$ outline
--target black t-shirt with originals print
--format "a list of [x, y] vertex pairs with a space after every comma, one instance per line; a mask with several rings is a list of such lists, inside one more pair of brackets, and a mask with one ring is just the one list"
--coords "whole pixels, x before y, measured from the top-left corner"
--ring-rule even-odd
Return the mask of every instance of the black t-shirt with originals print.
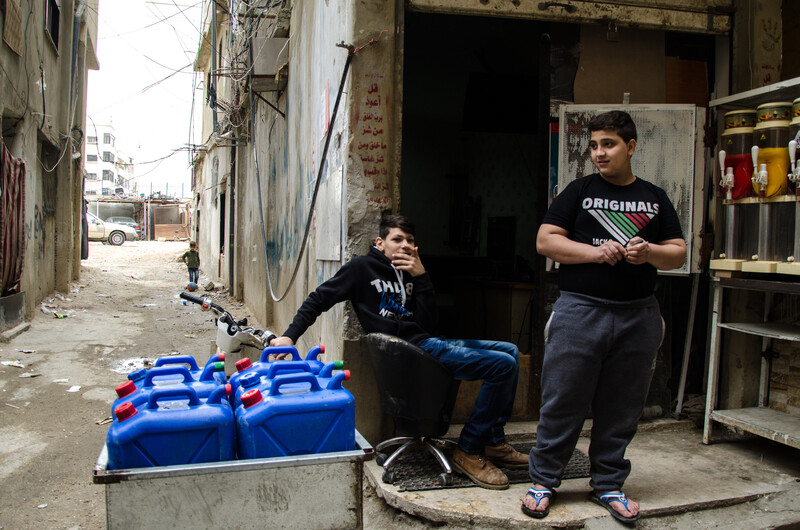
[[[683, 238], [680, 222], [674, 207], [662, 188], [639, 178], [629, 185], [620, 186], [609, 183], [600, 175], [595, 173], [571, 182], [553, 201], [543, 220], [543, 224], [551, 224], [567, 230], [569, 239], [598, 247], [608, 240], [616, 240], [625, 247], [632, 238], [638, 236], [652, 243], [660, 243], [666, 240]], [[559, 286], [561, 290], [614, 300], [632, 300], [646, 297], [654, 293], [657, 269], [649, 264], [633, 265], [623, 260], [614, 265], [590, 263], [559, 266]]]

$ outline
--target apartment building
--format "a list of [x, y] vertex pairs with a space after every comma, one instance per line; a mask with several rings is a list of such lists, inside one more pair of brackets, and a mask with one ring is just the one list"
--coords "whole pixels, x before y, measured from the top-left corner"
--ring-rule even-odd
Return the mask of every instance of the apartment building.
[[137, 188], [134, 176], [134, 167], [132, 158], [117, 147], [116, 134], [113, 125], [96, 125], [90, 128], [85, 141], [85, 168], [87, 174], [85, 184], [84, 195], [88, 197], [95, 197], [99, 196], [124, 198], [136, 196]]

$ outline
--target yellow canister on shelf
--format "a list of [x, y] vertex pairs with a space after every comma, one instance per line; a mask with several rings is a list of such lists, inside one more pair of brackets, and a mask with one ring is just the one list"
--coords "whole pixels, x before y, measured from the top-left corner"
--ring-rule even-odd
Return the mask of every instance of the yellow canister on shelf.
[[[757, 164], [760, 169], [762, 164], [766, 164], [767, 174], [767, 184], [765, 192], [767, 197], [785, 194], [788, 189], [788, 173], [790, 165], [788, 145], [789, 139], [789, 120], [772, 121], [763, 121], [756, 124], [753, 133], [753, 144], [759, 147]], [[754, 191], [758, 193], [759, 184], [753, 183]]]

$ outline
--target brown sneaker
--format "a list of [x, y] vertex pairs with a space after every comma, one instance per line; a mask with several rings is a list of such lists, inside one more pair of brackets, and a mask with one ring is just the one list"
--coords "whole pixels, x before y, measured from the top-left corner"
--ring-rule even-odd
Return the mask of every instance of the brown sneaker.
[[499, 467], [504, 467], [508, 469], [527, 469], [529, 466], [529, 456], [519, 452], [513, 448], [509, 443], [503, 443], [498, 445], [490, 446], [485, 446], [485, 455], [492, 463]]
[[468, 477], [476, 484], [487, 489], [507, 489], [509, 485], [508, 477], [482, 455], [473, 455], [467, 454], [457, 448], [453, 452], [452, 463], [454, 468]]

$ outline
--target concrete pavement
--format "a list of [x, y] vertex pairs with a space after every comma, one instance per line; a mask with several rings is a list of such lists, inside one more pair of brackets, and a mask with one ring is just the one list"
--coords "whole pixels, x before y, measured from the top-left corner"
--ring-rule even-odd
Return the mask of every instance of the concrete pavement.
[[[640, 503], [642, 516], [636, 528], [800, 528], [800, 451], [763, 439], [702, 445], [702, 433], [689, 421], [658, 420], [643, 425], [627, 451], [633, 470], [624, 488], [630, 497]], [[364, 528], [421, 528], [444, 527], [451, 528], [586, 528], [597, 529], [626, 527], [609, 516], [608, 511], [588, 501], [588, 478], [565, 480], [558, 490], [559, 496], [546, 519], [538, 520], [527, 517], [520, 510], [521, 500], [531, 484], [517, 484], [504, 491], [492, 491], [476, 487], [399, 493], [396, 487], [381, 482], [382, 470], [373, 460], [365, 464], [366, 487], [373, 489], [365, 495]], [[536, 430], [533, 423], [509, 424], [507, 430], [510, 441], [531, 439]], [[582, 436], [577, 446], [586, 452], [590, 439]], [[457, 435], [460, 426], [453, 426], [449, 435]]]

